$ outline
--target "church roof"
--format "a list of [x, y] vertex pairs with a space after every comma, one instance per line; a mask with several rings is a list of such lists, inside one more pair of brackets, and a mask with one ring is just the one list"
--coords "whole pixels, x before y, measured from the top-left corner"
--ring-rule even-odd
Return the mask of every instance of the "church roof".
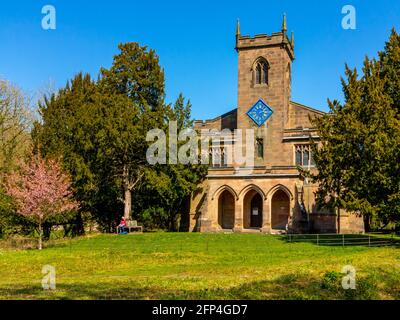
[[293, 101], [291, 101], [290, 104], [296, 107], [302, 108], [315, 113], [323, 115], [324, 114], [326, 114], [326, 112], [313, 108], [310, 107]]
[[[196, 123], [201, 123], [212, 122], [220, 120], [222, 118], [224, 118], [233, 114], [237, 112], [237, 108], [236, 108], [232, 110], [214, 118], [203, 120], [195, 120]], [[292, 101], [290, 101], [290, 104], [295, 107], [301, 108], [314, 113], [322, 115], [327, 113], [325, 112], [299, 103]]]

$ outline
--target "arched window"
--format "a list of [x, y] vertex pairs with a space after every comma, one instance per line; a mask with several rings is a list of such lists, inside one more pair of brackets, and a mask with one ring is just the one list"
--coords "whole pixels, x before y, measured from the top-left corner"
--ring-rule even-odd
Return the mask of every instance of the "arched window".
[[257, 157], [262, 158], [264, 157], [264, 145], [263, 140], [262, 138], [258, 138], [256, 139], [257, 149]]
[[286, 76], [289, 81], [289, 85], [291, 85], [292, 79], [291, 71], [291, 67], [290, 64], [287, 65]]
[[260, 64], [257, 64], [256, 69], [256, 84], [260, 84], [261, 82], [262, 73], [261, 66]]
[[263, 58], [259, 58], [255, 63], [253, 69], [253, 74], [254, 84], [259, 85], [264, 84], [268, 84], [268, 76], [269, 66], [267, 61]]
[[263, 79], [262, 83], [267, 84], [268, 82], [268, 67], [267, 63], [264, 62], [263, 65], [263, 77], [262, 81]]

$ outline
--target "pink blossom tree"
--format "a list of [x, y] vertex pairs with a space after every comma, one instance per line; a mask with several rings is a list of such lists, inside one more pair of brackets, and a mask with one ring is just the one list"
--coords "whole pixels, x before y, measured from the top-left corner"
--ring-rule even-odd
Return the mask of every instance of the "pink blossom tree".
[[14, 200], [19, 214], [28, 218], [36, 222], [39, 236], [39, 240], [38, 249], [42, 250], [43, 223], [51, 216], [60, 215], [78, 208], [79, 204], [72, 198], [71, 184], [69, 176], [62, 172], [59, 162], [53, 160], [46, 160], [39, 156], [35, 156], [27, 163], [22, 163], [20, 171], [15, 171], [7, 176], [6, 187], [6, 191]]

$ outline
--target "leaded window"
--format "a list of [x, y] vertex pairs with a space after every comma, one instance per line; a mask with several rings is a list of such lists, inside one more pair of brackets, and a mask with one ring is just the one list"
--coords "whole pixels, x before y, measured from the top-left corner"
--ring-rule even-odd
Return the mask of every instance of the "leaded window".
[[296, 165], [299, 166], [309, 167], [310, 166], [315, 166], [315, 162], [313, 158], [312, 151], [312, 146], [310, 145], [296, 145], [295, 148], [295, 157]]
[[226, 151], [224, 145], [220, 146], [215, 146], [210, 148], [209, 151], [209, 165], [216, 168], [221, 167], [225, 167], [229, 166]]
[[268, 77], [269, 67], [268, 63], [265, 59], [261, 58], [255, 63], [255, 65], [253, 71], [254, 72], [253, 77], [255, 85], [268, 84]]

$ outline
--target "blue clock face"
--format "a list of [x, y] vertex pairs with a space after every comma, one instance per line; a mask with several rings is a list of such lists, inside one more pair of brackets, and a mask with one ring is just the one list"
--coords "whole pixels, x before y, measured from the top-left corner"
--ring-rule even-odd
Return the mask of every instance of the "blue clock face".
[[259, 127], [265, 123], [270, 117], [273, 113], [273, 110], [261, 99], [260, 99], [248, 110], [247, 114]]

